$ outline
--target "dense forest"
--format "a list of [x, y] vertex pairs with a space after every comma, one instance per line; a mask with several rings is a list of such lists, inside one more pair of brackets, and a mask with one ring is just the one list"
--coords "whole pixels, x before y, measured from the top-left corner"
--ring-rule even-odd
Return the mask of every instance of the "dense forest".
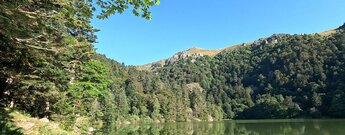
[[[90, 24], [90, 19], [95, 8], [92, 2], [72, 1], [59, 1], [55, 2], [36, 0], [30, 1], [0, 2], [0, 108], [12, 108], [39, 118], [45, 117], [61, 123], [62, 128], [69, 130], [76, 128], [86, 131], [88, 127], [93, 127], [98, 130], [105, 132], [115, 125], [142, 122], [211, 121], [225, 119], [303, 118], [307, 117], [318, 118], [345, 118], [345, 25], [340, 27], [333, 33], [328, 35], [312, 34], [297, 35], [277, 34], [250, 44], [246, 44], [234, 50], [222, 52], [213, 57], [206, 56], [200, 57], [195, 60], [185, 59], [151, 71], [142, 71], [133, 66], [126, 66], [95, 52], [93, 45], [97, 37], [93, 34], [97, 31]], [[134, 7], [133, 13], [150, 20], [149, 7], [159, 3], [158, 1], [142, 1], [118, 0], [107, 3], [100, 0], [96, 2], [102, 9], [101, 14], [97, 16], [102, 19], [114, 13], [121, 13], [130, 5]], [[7, 121], [1, 116], [1, 130], [6, 130]]]

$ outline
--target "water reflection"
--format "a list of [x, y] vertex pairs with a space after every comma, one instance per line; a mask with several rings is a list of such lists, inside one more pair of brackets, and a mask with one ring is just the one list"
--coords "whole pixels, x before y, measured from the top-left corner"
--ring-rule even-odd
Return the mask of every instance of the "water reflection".
[[255, 121], [233, 121], [211, 122], [170, 123], [160, 124], [129, 125], [122, 127], [117, 127], [113, 129], [110, 133], [104, 133], [107, 134], [132, 135], [338, 135], [345, 134], [345, 120], [259, 120]]

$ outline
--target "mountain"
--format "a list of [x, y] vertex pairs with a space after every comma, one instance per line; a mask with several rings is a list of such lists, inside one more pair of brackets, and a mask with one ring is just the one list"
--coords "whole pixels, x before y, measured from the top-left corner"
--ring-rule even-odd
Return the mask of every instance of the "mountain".
[[137, 69], [140, 70], [155, 70], [156, 68], [163, 67], [163, 66], [172, 64], [180, 60], [188, 58], [192, 58], [193, 60], [193, 61], [198, 58], [204, 56], [214, 56], [220, 52], [224, 50], [225, 49], [213, 50], [207, 50], [200, 48], [192, 48], [187, 50], [179, 52], [175, 54], [171, 57], [167, 59], [158, 61], [159, 62], [154, 62], [152, 63], [139, 66], [137, 66]]
[[[152, 71], [165, 66], [170, 65], [181, 60], [185, 59], [190, 58], [192, 62], [197, 61], [195, 60], [199, 58], [205, 56], [213, 57], [219, 54], [219, 53], [223, 53], [235, 50], [241, 47], [243, 47], [247, 45], [265, 43], [271, 43], [278, 42], [276, 38], [280, 35], [285, 35], [283, 34], [275, 34], [267, 38], [262, 38], [252, 42], [243, 43], [229, 46], [229, 47], [213, 50], [208, 50], [201, 48], [194, 47], [184, 51], [178, 52], [169, 58], [155, 62], [139, 66], [136, 66], [136, 69], [141, 70]], [[331, 31], [322, 32], [323, 35], [327, 35], [331, 34], [335, 32], [334, 30], [329, 30]]]
[[213, 57], [222, 52], [231, 51], [242, 46], [244, 46], [250, 43], [244, 43], [240, 44], [234, 45], [224, 48], [215, 50], [208, 50], [201, 48], [194, 47], [184, 51], [178, 52], [171, 57], [166, 59], [151, 63], [135, 67], [139, 70], [155, 70], [158, 68], [163, 67], [167, 65], [170, 65], [180, 60], [186, 59], [187, 58], [191, 58], [193, 62], [194, 61], [198, 58], [205, 56]]
[[[191, 84], [198, 84], [203, 90], [201, 98], [198, 102], [204, 103], [215, 104], [223, 110], [223, 118], [236, 119], [255, 119], [278, 118], [315, 117], [324, 117], [326, 116], [339, 118], [345, 116], [345, 111], [341, 111], [345, 106], [345, 93], [344, 89], [345, 84], [344, 80], [345, 72], [345, 30], [343, 25], [337, 29], [319, 33], [311, 34], [276, 34], [269, 37], [260, 39], [251, 43], [245, 44], [231, 51], [223, 51], [212, 57], [200, 57], [195, 60], [186, 58], [157, 69], [153, 72], [161, 77], [159, 79], [172, 87], [182, 86], [187, 86]], [[203, 107], [199, 105], [192, 111], [194, 112]], [[217, 113], [210, 110], [207, 114]], [[210, 116], [218, 116], [214, 114]]]
[[[232, 51], [243, 46], [249, 45], [252, 44], [269, 43], [273, 43], [278, 42], [276, 38], [280, 35], [286, 35], [284, 34], [275, 34], [267, 38], [262, 38], [252, 42], [243, 43], [229, 46], [229, 47], [213, 50], [208, 50], [201, 48], [194, 47], [184, 51], [178, 52], [169, 58], [155, 62], [143, 65], [138, 66], [134, 66], [137, 68], [135, 69], [141, 70], [152, 71], [165, 66], [170, 65], [180, 60], [185, 60], [183, 59], [191, 58], [192, 61], [194, 61], [198, 58], [205, 56], [213, 57], [220, 53], [229, 52], [227, 51]], [[328, 30], [323, 32], [315, 33], [324, 36], [328, 36], [337, 32], [337, 29], [331, 29], [333, 30]], [[341, 28], [340, 26], [338, 29]]]

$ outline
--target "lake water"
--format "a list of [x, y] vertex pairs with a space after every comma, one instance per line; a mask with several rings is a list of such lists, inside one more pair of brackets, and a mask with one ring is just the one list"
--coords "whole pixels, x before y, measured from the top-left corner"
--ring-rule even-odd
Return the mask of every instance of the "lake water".
[[126, 134], [135, 135], [345, 135], [345, 120], [240, 120], [236, 121], [228, 120], [229, 121], [211, 122], [187, 122], [175, 123], [153, 124], [129, 125], [119, 128], [114, 129], [111, 134], [128, 135]]

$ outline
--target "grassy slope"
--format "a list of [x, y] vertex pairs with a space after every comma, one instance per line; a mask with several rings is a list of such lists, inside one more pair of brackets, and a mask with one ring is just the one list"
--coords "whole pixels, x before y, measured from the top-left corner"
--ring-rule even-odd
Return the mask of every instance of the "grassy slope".
[[[231, 51], [241, 46], [243, 44], [237, 44], [239, 45], [235, 45], [220, 49], [214, 50], [208, 50], [200, 48], [192, 48], [187, 50], [187, 53], [190, 54], [201, 54], [207, 56], [213, 57], [222, 52], [227, 51]], [[155, 65], [160, 65], [164, 66], [165, 64], [165, 59], [157, 62], [154, 62], [152, 63], [139, 66], [137, 66], [135, 67], [139, 70], [151, 70], [152, 66]]]
[[[213, 50], [207, 50], [200, 48], [192, 48], [187, 50], [188, 53], [191, 54], [202, 54], [208, 56], [213, 57], [220, 53], [225, 52], [232, 51], [244, 45], [250, 44], [254, 42], [247, 42], [249, 43], [245, 43], [233, 45], [225, 48]], [[139, 66], [137, 66], [135, 67], [139, 70], [152, 70], [152, 66], [155, 65], [165, 65], [165, 60], [160, 60], [162, 61], [154, 62], [152, 63]], [[332, 34], [336, 32], [336, 30], [334, 29], [326, 31], [317, 33], [315, 34], [319, 34], [323, 36], [327, 36]]]
[[[35, 135], [72, 135], [81, 134], [81, 132], [71, 131], [67, 131], [61, 128], [58, 123], [50, 121], [45, 121], [41, 119], [35, 118], [33, 118], [27, 115], [25, 115], [17, 111], [10, 111], [10, 109], [3, 109], [2, 113], [1, 114], [2, 116], [7, 115], [7, 120], [8, 118], [7, 124], [12, 126], [6, 127], [0, 130], [1, 131], [2, 130], [1, 134], [14, 134]], [[4, 131], [7, 130], [9, 131]]]

